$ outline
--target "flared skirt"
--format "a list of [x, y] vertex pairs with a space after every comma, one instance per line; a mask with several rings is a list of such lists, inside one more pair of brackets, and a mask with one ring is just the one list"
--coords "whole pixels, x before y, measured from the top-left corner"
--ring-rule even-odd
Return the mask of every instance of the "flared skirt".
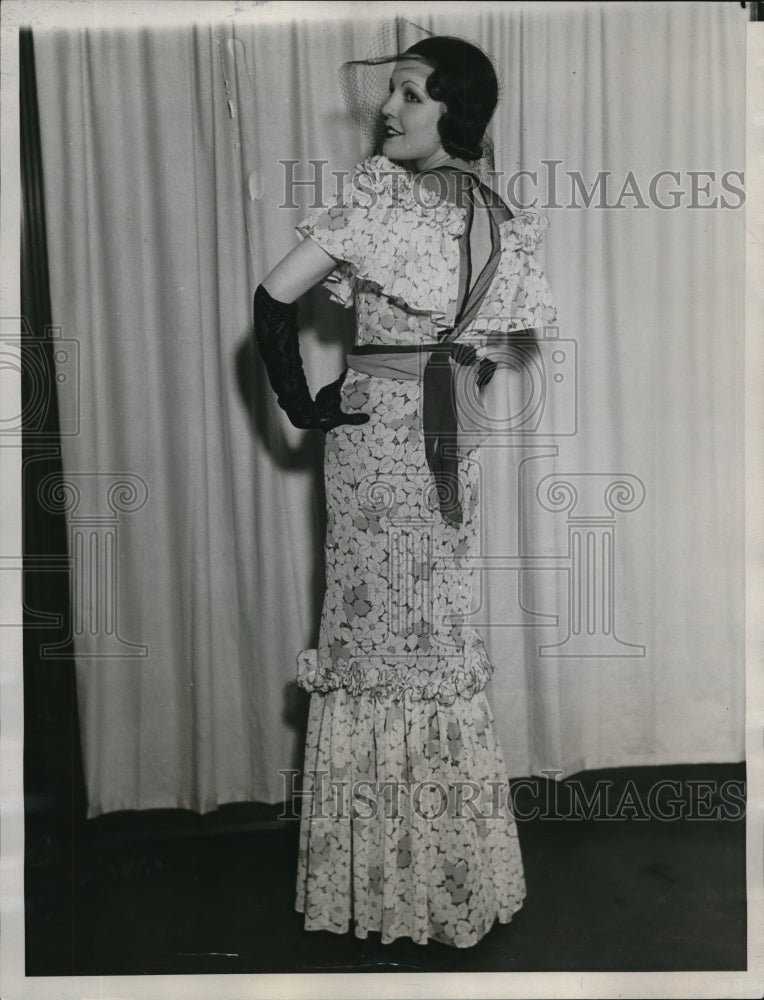
[[507, 923], [523, 903], [525, 886], [519, 842], [502, 750], [494, 735], [492, 713], [484, 692], [444, 705], [436, 701], [380, 699], [339, 690], [311, 695], [304, 771], [296, 907], [305, 914], [305, 929], [345, 933], [353, 926], [356, 937], [365, 938], [371, 930], [380, 932], [384, 944], [404, 935], [423, 945], [430, 939], [461, 948], [475, 945], [496, 922]]

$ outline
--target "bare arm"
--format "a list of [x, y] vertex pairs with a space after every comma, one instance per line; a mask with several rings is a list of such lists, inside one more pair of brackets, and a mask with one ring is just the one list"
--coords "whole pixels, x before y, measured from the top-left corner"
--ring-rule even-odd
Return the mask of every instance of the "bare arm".
[[292, 303], [330, 273], [337, 265], [337, 261], [322, 249], [318, 244], [308, 237], [287, 254], [271, 271], [263, 281], [262, 285], [272, 298], [284, 303]]
[[307, 383], [300, 354], [296, 299], [332, 271], [338, 263], [308, 237], [284, 257], [255, 290], [253, 302], [254, 338], [265, 364], [270, 384], [277, 396], [278, 402], [294, 426], [305, 429], [314, 428], [327, 432], [343, 424], [358, 425], [369, 421], [369, 414], [357, 412], [349, 413], [342, 410], [340, 388], [345, 372], [336, 381], [322, 388], [313, 400]]

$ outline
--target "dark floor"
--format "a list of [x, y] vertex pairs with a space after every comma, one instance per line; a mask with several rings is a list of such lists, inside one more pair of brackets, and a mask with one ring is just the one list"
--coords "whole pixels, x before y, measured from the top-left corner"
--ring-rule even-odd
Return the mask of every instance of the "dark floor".
[[[460, 950], [433, 943], [423, 947], [405, 939], [383, 946], [375, 934], [364, 942], [352, 936], [303, 931], [301, 916], [292, 909], [298, 823], [276, 819], [279, 807], [232, 804], [204, 817], [178, 810], [113, 814], [79, 824], [72, 837], [50, 837], [37, 815], [29, 818], [26, 878], [27, 975], [102, 975], [354, 971], [591, 971], [744, 970], [746, 965], [745, 824], [740, 800], [745, 780], [744, 764], [682, 767], [590, 772], [577, 776], [590, 790], [597, 778], [613, 781], [607, 809], [621, 819], [536, 818], [519, 821], [528, 892], [525, 906], [510, 925], [497, 926], [474, 948]], [[663, 789], [661, 809], [669, 817], [684, 810], [684, 818], [638, 818], [657, 782], [670, 780], [680, 783]], [[535, 792], [519, 794], [515, 805], [524, 812], [541, 803], [551, 787], [540, 781]], [[557, 787], [557, 815], [572, 816], [566, 784]]]

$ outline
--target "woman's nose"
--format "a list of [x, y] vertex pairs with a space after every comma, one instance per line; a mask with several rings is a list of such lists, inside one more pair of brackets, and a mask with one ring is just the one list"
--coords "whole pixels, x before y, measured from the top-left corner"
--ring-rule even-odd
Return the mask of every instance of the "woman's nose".
[[384, 116], [393, 116], [395, 108], [395, 95], [393, 92], [388, 98], [384, 105], [382, 106], [381, 113]]

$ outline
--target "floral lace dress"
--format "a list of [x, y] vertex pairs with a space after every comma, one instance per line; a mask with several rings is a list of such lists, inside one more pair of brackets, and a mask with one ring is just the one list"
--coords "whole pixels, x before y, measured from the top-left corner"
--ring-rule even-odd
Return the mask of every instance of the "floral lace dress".
[[[479, 451], [467, 451], [458, 464], [463, 520], [455, 525], [442, 518], [422, 438], [422, 379], [379, 377], [350, 368], [341, 387], [343, 410], [369, 413], [368, 423], [330, 430], [325, 441], [325, 484], [327, 504], [326, 587], [318, 647], [298, 655], [298, 683], [312, 693], [305, 754], [296, 905], [310, 930], [380, 932], [383, 944], [405, 935], [422, 945], [431, 939], [458, 947], [472, 946], [498, 921], [506, 924], [520, 907], [526, 892], [517, 829], [509, 807], [507, 772], [484, 689], [493, 669], [478, 631], [463, 622], [472, 613], [472, 572], [463, 560], [479, 553]], [[334, 205], [314, 211], [298, 228], [339, 261], [325, 282], [337, 302], [357, 308], [357, 345], [432, 345], [457, 317], [466, 210], [417, 185], [414, 176], [379, 155], [358, 166]], [[534, 212], [522, 212], [500, 224], [499, 262], [477, 312], [458, 339], [479, 348], [490, 334], [553, 324], [556, 315], [545, 279], [533, 255], [546, 222]]]

